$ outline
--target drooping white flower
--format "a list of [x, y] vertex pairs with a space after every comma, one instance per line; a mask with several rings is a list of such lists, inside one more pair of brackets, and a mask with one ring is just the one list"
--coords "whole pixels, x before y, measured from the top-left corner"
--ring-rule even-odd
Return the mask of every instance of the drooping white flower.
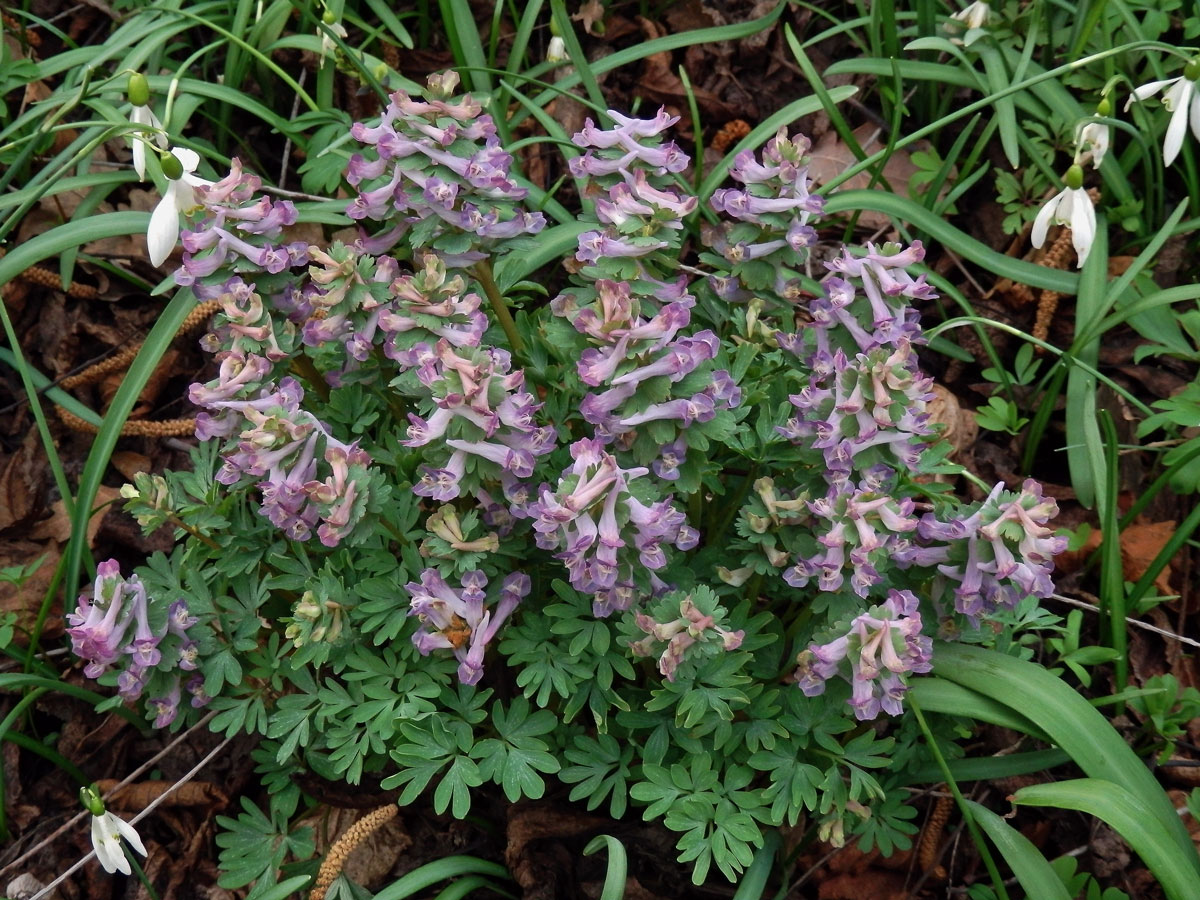
[[327, 14], [323, 21], [327, 29], [319, 29], [319, 36], [321, 40], [320, 52], [323, 57], [333, 56], [338, 46], [328, 32], [331, 31], [342, 39], [347, 38], [348, 34], [347, 30], [343, 24]]
[[564, 40], [561, 36], [555, 35], [551, 37], [547, 47], [546, 60], [553, 63], [559, 63], [567, 61], [569, 57]]
[[178, 179], [169, 179], [167, 191], [152, 213], [147, 235], [147, 242], [150, 261], [155, 266], [160, 266], [169, 256], [177, 243], [180, 231], [178, 214], [194, 209], [198, 205], [194, 187], [212, 185], [210, 181], [193, 175], [199, 164], [199, 155], [189, 148], [172, 148], [171, 153], [182, 165], [182, 173]]
[[1101, 165], [1111, 143], [1111, 126], [1093, 120], [1086, 123], [1080, 130], [1077, 142], [1076, 162], [1082, 163], [1090, 159], [1094, 169], [1098, 169]]
[[1034, 221], [1031, 234], [1031, 242], [1034, 248], [1040, 248], [1044, 245], [1048, 229], [1051, 224], [1067, 225], [1071, 230], [1073, 244], [1078, 256], [1078, 268], [1083, 266], [1090, 251], [1096, 235], [1096, 216], [1091, 199], [1082, 186], [1083, 174], [1080, 165], [1071, 165], [1064, 179], [1067, 186], [1042, 207]]
[[94, 784], [80, 789], [79, 795], [81, 803], [92, 814], [91, 831], [92, 842], [97, 857], [105, 871], [110, 874], [119, 871], [127, 875], [131, 874], [131, 867], [120, 844], [122, 836], [141, 856], [146, 856], [147, 852], [136, 830], [111, 812], [106, 811], [98, 790]]
[[121, 844], [122, 837], [129, 843], [130, 847], [142, 856], [146, 856], [147, 852], [136, 830], [130, 825], [111, 812], [106, 812], [102, 815], [92, 817], [91, 830], [92, 843], [98, 860], [106, 872], [111, 873], [120, 872], [126, 875], [131, 874], [131, 866], [123, 851]]
[[951, 19], [964, 24], [967, 30], [985, 27], [989, 20], [991, 13], [990, 5], [982, 0], [975, 0], [959, 12], [952, 14]]
[[136, 133], [132, 137], [132, 162], [140, 180], [145, 180], [146, 162], [146, 140], [153, 140], [160, 148], [165, 150], [168, 146], [165, 132], [162, 124], [149, 105], [133, 105], [130, 117], [132, 125], [148, 127], [154, 130], [154, 134], [149, 138]]
[[1200, 77], [1200, 59], [1193, 59], [1187, 63], [1181, 76], [1171, 79], [1150, 82], [1135, 89], [1124, 106], [1127, 111], [1135, 99], [1142, 101], [1163, 90], [1162, 103], [1172, 114], [1166, 133], [1163, 146], [1164, 166], [1170, 166], [1179, 154], [1189, 122], [1194, 136], [1200, 141], [1200, 95], [1197, 91], [1197, 81]]

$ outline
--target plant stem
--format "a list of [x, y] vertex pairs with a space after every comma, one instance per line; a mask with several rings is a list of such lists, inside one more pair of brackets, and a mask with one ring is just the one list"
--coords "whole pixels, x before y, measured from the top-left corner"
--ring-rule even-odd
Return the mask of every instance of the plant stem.
[[320, 372], [315, 366], [310, 358], [301, 353], [291, 358], [291, 368], [298, 375], [305, 379], [316, 392], [323, 402], [328, 403], [330, 396], [330, 387]]
[[962, 795], [927, 723], [918, 704], [910, 693], [905, 699], [915, 716], [926, 743], [952, 794], [968, 828], [985, 867], [989, 873], [998, 896], [1004, 900], [1009, 900], [1000, 873], [967, 803]]
[[516, 329], [515, 323], [495, 282], [490, 264], [485, 260], [481, 260], [472, 267], [472, 272], [480, 283], [488, 299], [493, 312], [500, 323], [507, 337], [513, 352], [520, 356], [524, 356], [524, 344]]
[[223, 548], [216, 541], [201, 533], [197, 529], [183, 521], [173, 514], [169, 514], [168, 523], [185, 531], [192, 537], [203, 543], [211, 549], [219, 551]]

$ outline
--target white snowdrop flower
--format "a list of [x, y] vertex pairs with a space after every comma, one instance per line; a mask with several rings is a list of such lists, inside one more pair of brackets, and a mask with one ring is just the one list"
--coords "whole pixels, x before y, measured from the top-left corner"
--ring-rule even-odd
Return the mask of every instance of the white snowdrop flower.
[[80, 790], [81, 803], [92, 813], [91, 830], [92, 843], [98, 860], [107, 873], [121, 872], [126, 875], [131, 874], [131, 867], [121, 845], [121, 838], [125, 839], [133, 850], [143, 856], [148, 854], [135, 828], [110, 812], [106, 811], [95, 787], [85, 787]]
[[[169, 256], [177, 243], [180, 231], [178, 214], [194, 209], [198, 204], [194, 187], [209, 186], [212, 182], [193, 175], [199, 164], [199, 155], [189, 148], [172, 148], [170, 157], [164, 157], [164, 172], [169, 180], [167, 191], [152, 213], [147, 235], [147, 241], [150, 260], [154, 266], [161, 266]], [[171, 157], [178, 163], [172, 164]]]
[[1187, 62], [1182, 75], [1175, 78], [1151, 82], [1136, 88], [1127, 101], [1125, 107], [1127, 111], [1135, 99], [1142, 101], [1163, 90], [1162, 103], [1172, 114], [1163, 144], [1163, 158], [1165, 166], [1170, 166], [1179, 154], [1189, 122], [1194, 135], [1200, 141], [1200, 95], [1197, 91], [1197, 81], [1200, 77], [1200, 57]]
[[1086, 123], [1080, 130], [1077, 143], [1076, 162], [1082, 163], [1090, 159], [1094, 169], [1098, 169], [1102, 164], [1111, 142], [1111, 126], [1094, 120]]
[[[153, 140], [161, 149], [167, 149], [167, 141], [162, 124], [151, 108], [147, 106], [134, 106], [131, 111], [130, 120], [133, 125], [148, 127], [154, 129], [155, 133], [149, 140]], [[132, 148], [133, 165], [140, 180], [145, 180], [146, 164], [146, 136], [134, 134]]]
[[131, 104], [130, 123], [136, 126], [153, 129], [153, 133], [150, 137], [140, 134], [131, 135], [133, 164], [140, 180], [145, 180], [146, 141], [153, 140], [162, 150], [167, 148], [167, 140], [162, 124], [149, 105], [150, 95], [148, 84], [144, 75], [134, 72], [128, 77], [127, 94]]
[[319, 28], [318, 33], [321, 40], [320, 52], [322, 56], [332, 56], [338, 47], [328, 32], [331, 31], [342, 39], [347, 38], [348, 32], [344, 25], [333, 17], [332, 13], [326, 12], [322, 20], [329, 30]]
[[555, 35], [551, 37], [547, 47], [546, 60], [552, 63], [559, 63], [568, 61], [569, 57], [566, 48], [564, 39], [561, 36]]
[[1065, 225], [1071, 229], [1073, 245], [1078, 255], [1078, 268], [1083, 266], [1090, 251], [1096, 235], [1096, 218], [1091, 199], [1082, 187], [1083, 171], [1079, 165], [1071, 165], [1064, 178], [1065, 187], [1042, 207], [1033, 223], [1031, 241], [1033, 247], [1040, 248], [1044, 245], [1048, 229], [1051, 224]]
[[975, 0], [959, 12], [952, 14], [951, 19], [964, 24], [967, 30], [982, 28], [986, 26], [991, 15], [991, 10], [989, 4], [983, 0]]

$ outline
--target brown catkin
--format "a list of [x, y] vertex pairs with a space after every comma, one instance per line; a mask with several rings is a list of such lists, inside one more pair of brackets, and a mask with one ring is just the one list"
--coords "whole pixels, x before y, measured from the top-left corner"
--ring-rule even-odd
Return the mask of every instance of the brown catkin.
[[[34, 266], [22, 272], [16, 277], [21, 280], [44, 287], [52, 289], [61, 289], [61, 278], [59, 274], [42, 267]], [[75, 299], [92, 300], [99, 298], [99, 290], [93, 286], [82, 284], [72, 281], [65, 292]]]
[[950, 817], [954, 804], [953, 796], [945, 795], [937, 797], [921, 837], [918, 853], [918, 864], [923, 872], [930, 872], [930, 877], [943, 882], [947, 877], [945, 869], [937, 861], [941, 847], [943, 830]]
[[[142, 348], [144, 342], [138, 341], [117, 352], [110, 357], [58, 382], [58, 386], [68, 389], [82, 385], [93, 383], [111, 372], [127, 370]], [[122, 426], [121, 435], [161, 438], [186, 436], [195, 431], [195, 418], [178, 418], [164, 421], [128, 420]], [[186, 317], [178, 331], [182, 334], [186, 334], [204, 325], [221, 307], [220, 300], [210, 300], [199, 303]], [[81, 433], [95, 434], [99, 431], [96, 426], [56, 404], [55, 408], [60, 418], [66, 426]]]
[[330, 848], [320, 867], [315, 883], [309, 895], [309, 900], [323, 900], [327, 891], [342, 870], [349, 856], [355, 848], [380, 827], [388, 822], [398, 814], [399, 806], [393, 803], [372, 810], [352, 825]]

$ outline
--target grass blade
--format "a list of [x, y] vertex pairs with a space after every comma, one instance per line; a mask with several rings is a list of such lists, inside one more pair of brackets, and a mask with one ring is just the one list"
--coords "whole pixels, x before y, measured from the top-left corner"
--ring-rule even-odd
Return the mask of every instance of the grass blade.
[[1040, 900], [1072, 900], [1061, 880], [1045, 858], [1030, 841], [1012, 827], [1001, 817], [978, 803], [968, 800], [977, 823], [1000, 852], [1028, 896]]
[[599, 900], [621, 900], [625, 895], [627, 879], [627, 858], [625, 848], [620, 841], [609, 835], [599, 835], [587, 844], [584, 850], [584, 855], [591, 855], [604, 846], [607, 850], [608, 863], [604, 882]]
[[1032, 786], [1018, 790], [1012, 797], [1014, 805], [1046, 806], [1083, 812], [1101, 819], [1121, 835], [1138, 854], [1158, 880], [1169, 900], [1194, 900], [1197, 895], [1198, 876], [1194, 864], [1197, 851], [1189, 846], [1190, 853], [1179, 847], [1157, 819], [1147, 816], [1141, 798], [1120, 785], [1102, 779], [1086, 778]]
[[1006, 256], [969, 236], [909, 198], [880, 191], [852, 190], [838, 190], [827, 197], [825, 208], [827, 215], [864, 209], [883, 213], [920, 229], [961, 256], [995, 274], [1023, 284], [1070, 295], [1076, 294], [1080, 277], [1074, 273], [1053, 269]]
[[1119, 784], [1136, 797], [1142, 806], [1143, 816], [1157, 821], [1169, 836], [1170, 840], [1190, 861], [1196, 880], [1200, 880], [1200, 859], [1170, 800], [1149, 770], [1106, 719], [1070, 686], [1038, 665], [996, 652], [958, 643], [936, 642], [933, 656], [935, 673], [941, 677], [970, 688], [1000, 703], [1013, 706], [1038, 726], [1090, 776]]

